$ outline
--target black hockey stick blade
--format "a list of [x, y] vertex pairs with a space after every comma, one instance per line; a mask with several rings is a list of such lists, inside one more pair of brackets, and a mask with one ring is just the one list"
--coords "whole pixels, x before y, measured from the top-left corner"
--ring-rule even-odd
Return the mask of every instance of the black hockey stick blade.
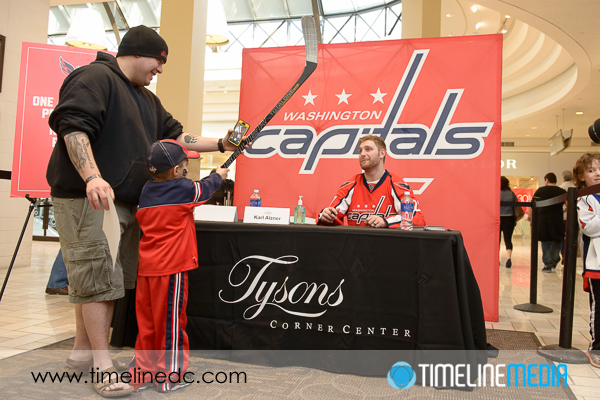
[[300, 77], [292, 87], [266, 116], [246, 138], [242, 141], [238, 147], [222, 166], [222, 168], [228, 168], [243, 151], [246, 145], [252, 141], [277, 113], [308, 78], [313, 73], [317, 66], [318, 52], [318, 46], [316, 26], [313, 17], [305, 15], [302, 19], [302, 28], [305, 44], [306, 61], [304, 69]]

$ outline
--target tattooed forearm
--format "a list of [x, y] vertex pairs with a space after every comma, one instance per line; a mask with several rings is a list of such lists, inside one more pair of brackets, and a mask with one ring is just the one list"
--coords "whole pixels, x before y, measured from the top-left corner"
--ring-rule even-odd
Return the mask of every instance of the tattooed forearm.
[[91, 156], [91, 150], [88, 136], [82, 132], [76, 132], [68, 134], [64, 138], [69, 156], [73, 164], [79, 173], [83, 176], [86, 169], [95, 169], [94, 161]]
[[185, 134], [184, 137], [185, 144], [186, 143], [194, 143], [198, 142], [198, 138], [194, 135], [189, 134]]

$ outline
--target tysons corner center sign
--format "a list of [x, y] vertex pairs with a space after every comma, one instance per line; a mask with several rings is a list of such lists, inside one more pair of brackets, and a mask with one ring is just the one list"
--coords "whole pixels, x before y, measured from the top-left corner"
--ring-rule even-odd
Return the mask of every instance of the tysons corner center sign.
[[[498, 261], [500, 134], [502, 35], [475, 36], [319, 45], [318, 68], [256, 138], [252, 146], [237, 161], [235, 204], [241, 217], [254, 189], [260, 189], [263, 206], [293, 208], [302, 194], [307, 217], [314, 217], [331, 201], [339, 186], [361, 170], [358, 163], [358, 139], [365, 134], [379, 135], [387, 144], [386, 169], [404, 179], [415, 192], [428, 224], [461, 231], [482, 293], [486, 320], [498, 321]], [[256, 126], [294, 82], [304, 66], [304, 51], [302, 47], [244, 49], [243, 59], [239, 117]]]

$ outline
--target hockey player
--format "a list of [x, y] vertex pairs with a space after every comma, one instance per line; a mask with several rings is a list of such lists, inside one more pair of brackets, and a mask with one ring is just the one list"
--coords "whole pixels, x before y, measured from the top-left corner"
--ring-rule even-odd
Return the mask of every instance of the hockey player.
[[398, 177], [388, 172], [384, 166], [386, 154], [386, 144], [379, 136], [367, 135], [359, 138], [359, 163], [364, 172], [354, 176], [340, 187], [330, 206], [322, 210], [318, 217], [317, 225], [342, 225], [343, 216], [347, 217], [349, 227], [362, 225], [375, 228], [399, 228], [401, 220], [400, 201], [405, 191], [409, 191], [415, 202], [413, 220], [414, 226], [426, 226], [425, 219], [418, 206], [418, 202], [408, 184]]

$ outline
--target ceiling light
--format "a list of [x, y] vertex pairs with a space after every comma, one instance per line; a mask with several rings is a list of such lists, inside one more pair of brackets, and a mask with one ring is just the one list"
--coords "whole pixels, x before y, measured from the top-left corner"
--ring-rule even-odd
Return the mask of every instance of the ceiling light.
[[473, 5], [471, 8], [472, 12], [474, 13], [478, 11], [478, 9], [477, 5]]
[[446, 17], [450, 18], [455, 16], [454, 15], [454, 14], [449, 13], [445, 15], [447, 16]]
[[101, 14], [96, 10], [89, 8], [78, 8], [72, 23], [68, 30], [65, 40], [65, 45], [80, 48], [86, 48], [98, 50], [106, 50], [106, 35], [104, 25]]
[[531, 127], [531, 129], [535, 130], [539, 128], [536, 127]]
[[227, 27], [227, 23], [224, 11], [222, 6], [221, 1], [208, 1], [207, 16], [206, 41], [206, 45], [213, 47], [213, 50], [216, 51], [216, 47], [225, 45], [229, 43], [228, 34], [229, 36], [229, 31]]
[[482, 22], [477, 22], [479, 23], [476, 23], [475, 27], [477, 28], [475, 29], [479, 29], [482, 25]]
[[506, 17], [507, 19], [512, 17], [509, 15], [505, 15], [505, 19]]
[[502, 28], [501, 33], [505, 34], [503, 33], [507, 33], [507, 29], [503, 29]]
[[574, 114], [581, 115], [584, 113], [582, 111], [579, 111]]

